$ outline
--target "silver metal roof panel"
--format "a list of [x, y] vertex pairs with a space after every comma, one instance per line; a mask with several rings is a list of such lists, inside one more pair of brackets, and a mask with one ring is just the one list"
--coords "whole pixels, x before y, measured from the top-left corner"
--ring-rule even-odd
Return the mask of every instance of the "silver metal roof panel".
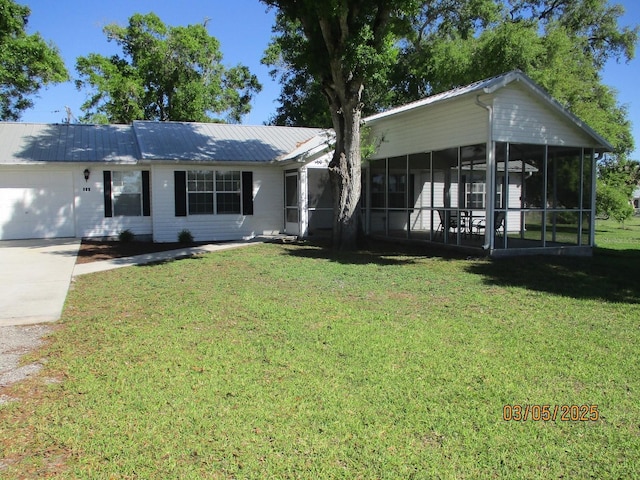
[[133, 125], [142, 155], [143, 160], [187, 161], [200, 162], [268, 162], [277, 160], [295, 150], [302, 144], [320, 133], [322, 129], [267, 126], [252, 126], [232, 124], [135, 121]]
[[48, 162], [95, 162], [136, 163], [139, 156], [133, 130], [130, 126], [122, 125], [53, 124], [44, 124], [0, 122], [0, 164], [22, 164]]

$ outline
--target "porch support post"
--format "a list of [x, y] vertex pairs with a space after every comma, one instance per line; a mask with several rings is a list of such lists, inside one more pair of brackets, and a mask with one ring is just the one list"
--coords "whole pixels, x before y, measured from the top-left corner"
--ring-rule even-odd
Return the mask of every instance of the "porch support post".
[[433, 157], [433, 151], [429, 151], [429, 168], [430, 190], [429, 210], [430, 224], [430, 241], [434, 241], [435, 238], [434, 233], [435, 222], [434, 221], [434, 203], [435, 199], [434, 186], [434, 182]]
[[384, 218], [385, 226], [384, 224], [385, 232], [385, 236], [388, 237], [389, 235], [389, 158], [385, 158], [385, 172], [384, 193], [385, 191], [384, 200], [384, 211], [385, 213]]
[[461, 237], [461, 231], [462, 209], [465, 205], [464, 206], [463, 190], [464, 186], [462, 183], [462, 147], [458, 146], [458, 154], [457, 177], [457, 209], [455, 213], [456, 217], [456, 223], [458, 227], [457, 229], [456, 242], [457, 246], [461, 245], [462, 240]]
[[365, 182], [366, 187], [365, 192], [365, 201], [366, 205], [365, 212], [365, 232], [368, 236], [371, 232], [371, 190], [372, 186], [371, 179], [371, 162], [367, 161], [367, 166], [365, 170]]
[[[488, 140], [486, 149], [487, 151], [487, 198], [489, 199], [486, 210], [485, 235], [485, 244], [482, 248], [488, 248], [491, 253], [495, 248], [495, 230], [494, 226], [496, 195], [496, 172], [495, 149], [495, 142], [491, 141], [492, 134], [489, 140]], [[492, 124], [492, 120], [489, 121]], [[492, 125], [490, 130], [492, 131]]]
[[406, 173], [405, 180], [406, 182], [405, 187], [406, 193], [405, 191], [406, 202], [405, 200], [406, 209], [405, 214], [407, 227], [406, 236], [407, 240], [411, 238], [411, 207], [410, 203], [414, 200], [410, 196], [410, 194], [413, 190], [410, 184], [410, 175], [409, 160], [409, 156], [407, 153], [406, 158]]
[[299, 169], [299, 185], [298, 189], [299, 193], [299, 197], [298, 201], [299, 205], [299, 228], [300, 232], [299, 235], [304, 238], [308, 236], [309, 217], [308, 200], [308, 170], [306, 166]]
[[577, 246], [583, 246], [582, 237], [584, 209], [584, 188], [585, 190], [584, 173], [585, 148], [580, 148], [580, 170], [579, 193], [579, 204], [578, 231]]
[[590, 239], [590, 246], [595, 248], [595, 230], [596, 198], [596, 154], [595, 149], [591, 149], [591, 186], [590, 225], [590, 229], [589, 233]]
[[483, 249], [493, 252], [495, 245], [495, 231], [494, 227], [495, 205], [496, 186], [495, 151], [495, 143], [493, 140], [493, 130], [494, 126], [493, 115], [493, 106], [483, 103], [480, 99], [480, 95], [476, 95], [476, 104], [488, 111], [488, 127], [486, 147], [487, 157], [487, 189], [486, 194], [489, 201], [486, 210], [485, 233], [485, 241]]
[[546, 230], [548, 214], [547, 207], [548, 209], [548, 149], [548, 145], [545, 145], [544, 149], [543, 170], [543, 208], [542, 231], [542, 247], [546, 247]]

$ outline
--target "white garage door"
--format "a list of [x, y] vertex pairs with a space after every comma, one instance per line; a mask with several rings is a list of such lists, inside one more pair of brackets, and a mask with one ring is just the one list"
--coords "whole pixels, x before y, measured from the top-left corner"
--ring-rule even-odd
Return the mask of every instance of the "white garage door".
[[68, 172], [1, 171], [0, 176], [0, 240], [39, 238], [71, 237], [75, 236], [73, 204], [73, 189], [72, 174]]

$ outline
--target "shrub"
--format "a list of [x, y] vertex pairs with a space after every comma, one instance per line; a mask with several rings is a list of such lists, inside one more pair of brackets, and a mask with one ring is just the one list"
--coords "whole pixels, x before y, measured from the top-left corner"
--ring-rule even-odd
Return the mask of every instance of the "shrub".
[[133, 241], [135, 236], [131, 230], [128, 229], [124, 229], [126, 230], [121, 231], [118, 236], [120, 242], [126, 243], [131, 242]]
[[181, 243], [193, 243], [194, 239], [191, 233], [188, 229], [184, 229], [178, 233], [178, 241]]
[[613, 218], [624, 226], [624, 222], [630, 218], [633, 214], [634, 210], [626, 194], [622, 188], [615, 186], [608, 185], [603, 182], [599, 182], [597, 186], [596, 208], [599, 216], [605, 215]]

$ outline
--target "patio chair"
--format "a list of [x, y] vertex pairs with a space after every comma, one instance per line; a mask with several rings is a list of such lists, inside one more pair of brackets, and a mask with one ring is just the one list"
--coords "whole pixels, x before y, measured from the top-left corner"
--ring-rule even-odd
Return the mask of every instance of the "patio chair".
[[[494, 229], [496, 236], [500, 235], [504, 235], [505, 213], [506, 212], [500, 211], [495, 213], [494, 220]], [[473, 228], [475, 228], [477, 234], [480, 234], [482, 230], [485, 230], [486, 226], [486, 218], [483, 218], [473, 225]]]
[[444, 226], [447, 225], [448, 231], [456, 234], [459, 229], [463, 232], [465, 231], [464, 227], [463, 222], [459, 222], [458, 217], [452, 214], [452, 212], [444, 210], [438, 210], [437, 209], [440, 221], [440, 224], [436, 233], [436, 237], [439, 234], [444, 236]]

